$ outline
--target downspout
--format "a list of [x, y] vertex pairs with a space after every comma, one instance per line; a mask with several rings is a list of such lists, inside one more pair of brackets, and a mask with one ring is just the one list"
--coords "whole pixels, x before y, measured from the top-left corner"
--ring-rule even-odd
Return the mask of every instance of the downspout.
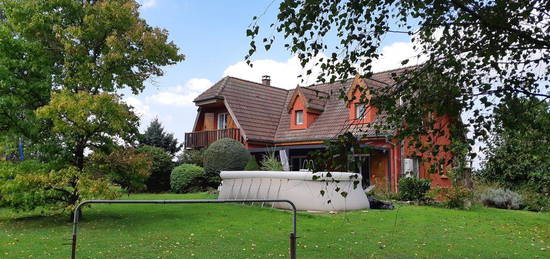
[[[394, 170], [396, 169], [395, 167], [395, 163], [393, 163], [393, 158], [395, 157], [394, 150], [396, 145], [390, 141], [389, 142], [387, 135], [385, 138], [385, 142], [386, 144], [390, 144], [392, 147], [390, 150], [390, 156], [388, 160], [388, 188], [391, 192], [392, 191], [391, 187], [392, 177], [391, 178], [392, 171], [391, 169], [393, 164]], [[395, 188], [396, 190], [397, 192], [397, 188]]]

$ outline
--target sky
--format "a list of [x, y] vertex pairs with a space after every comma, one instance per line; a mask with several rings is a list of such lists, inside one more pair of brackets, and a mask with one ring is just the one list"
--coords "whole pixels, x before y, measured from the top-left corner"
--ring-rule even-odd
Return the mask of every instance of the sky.
[[[253, 56], [253, 69], [245, 64], [243, 60], [248, 51], [250, 39], [246, 37], [246, 30], [251, 23], [253, 16], [260, 16], [260, 26], [266, 29], [270, 23], [275, 21], [279, 0], [245, 0], [233, 1], [211, 0], [207, 1], [197, 0], [140, 0], [140, 14], [149, 25], [165, 29], [169, 32], [170, 38], [180, 49], [180, 53], [186, 56], [185, 60], [175, 65], [164, 68], [165, 75], [148, 80], [144, 91], [137, 96], [125, 91], [121, 92], [125, 101], [132, 106], [141, 118], [141, 130], [144, 130], [152, 119], [157, 118], [164, 126], [166, 131], [174, 134], [179, 141], [183, 141], [185, 133], [192, 131], [197, 109], [192, 101], [199, 94], [227, 75], [233, 76], [253, 81], [260, 82], [262, 75], [271, 75], [272, 85], [283, 88], [294, 88], [298, 83], [303, 84], [297, 76], [305, 72], [298, 63], [298, 59], [283, 47], [283, 42], [279, 39], [269, 51], [260, 51]], [[404, 35], [391, 35], [385, 39], [381, 48], [382, 58], [374, 64], [373, 70], [380, 71], [399, 67], [401, 60], [415, 56], [410, 40]]]

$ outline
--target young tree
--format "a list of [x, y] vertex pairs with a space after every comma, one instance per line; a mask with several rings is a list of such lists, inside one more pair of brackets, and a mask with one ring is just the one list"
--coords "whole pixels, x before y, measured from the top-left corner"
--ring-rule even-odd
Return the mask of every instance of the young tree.
[[157, 147], [164, 149], [167, 152], [174, 156], [177, 152], [181, 150], [183, 144], [178, 144], [177, 140], [172, 133], [166, 133], [163, 127], [156, 117], [150, 124], [144, 134], [141, 135], [139, 141], [141, 146], [145, 145]]
[[[285, 46], [298, 57], [302, 65], [313, 62], [321, 68], [320, 81], [346, 78], [358, 74], [365, 78], [371, 78], [373, 64], [380, 56], [379, 49], [384, 38], [393, 34], [410, 36], [418, 55], [426, 60], [424, 64], [395, 72], [392, 76], [396, 81], [395, 86], [363, 89], [376, 96], [370, 101], [386, 115], [390, 128], [400, 128], [400, 136], [404, 138], [424, 135], [427, 131], [422, 122], [429, 114], [448, 115], [458, 119], [458, 112], [468, 110], [473, 114], [468, 122], [472, 125], [473, 137], [468, 140], [471, 145], [474, 140], [485, 139], [492, 128], [491, 116], [484, 112], [495, 106], [500, 98], [518, 95], [549, 98], [550, 60], [550, 14], [547, 1], [541, 0], [519, 1], [420, 1], [416, 0], [396, 1], [380, 1], [284, 0], [280, 2], [277, 20], [271, 25], [287, 40]], [[249, 63], [251, 57], [256, 51], [256, 40], [260, 37], [266, 50], [270, 49], [275, 39], [275, 35], [260, 35], [259, 17], [253, 17], [254, 22], [247, 31], [247, 35], [252, 38], [250, 51], [246, 57]], [[419, 64], [405, 58], [401, 64]]]
[[103, 153], [111, 153], [120, 143], [133, 141], [138, 133], [137, 127], [139, 120], [127, 105], [121, 102], [119, 97], [111, 94], [104, 93], [93, 95], [84, 91], [74, 94], [66, 89], [58, 93], [54, 93], [49, 104], [36, 110], [36, 117], [52, 124], [51, 130], [54, 137], [48, 140], [52, 144], [65, 151], [60, 156], [59, 162], [65, 163], [57, 173], [50, 173], [46, 179], [58, 179], [51, 182], [55, 184], [54, 188], [46, 181], [43, 186], [37, 185], [33, 187], [41, 189], [50, 188], [59, 192], [60, 199], [64, 201], [67, 207], [71, 207], [78, 203], [84, 195], [82, 187], [86, 189], [85, 197], [101, 197], [104, 190], [94, 189], [81, 185], [85, 182], [91, 186], [106, 186], [106, 176], [93, 174], [93, 170], [89, 170], [88, 161], [85, 155], [86, 152]]
[[58, 93], [54, 93], [49, 104], [39, 108], [36, 112], [37, 118], [46, 120], [51, 122], [52, 126], [51, 130], [55, 137], [53, 140], [66, 151], [66, 157], [64, 160], [82, 171], [85, 165], [85, 151], [90, 150], [96, 152], [105, 152], [109, 153], [121, 142], [131, 143], [136, 139], [138, 132], [137, 127], [139, 123], [139, 119], [126, 104], [122, 103], [119, 97], [114, 95], [105, 93], [93, 95], [87, 92], [81, 92], [74, 94], [66, 90]]

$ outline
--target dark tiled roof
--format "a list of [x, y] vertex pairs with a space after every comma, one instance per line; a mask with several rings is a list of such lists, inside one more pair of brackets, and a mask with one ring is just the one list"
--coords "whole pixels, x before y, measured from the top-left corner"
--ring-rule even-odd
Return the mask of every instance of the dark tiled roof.
[[223, 89], [229, 77], [225, 77], [219, 81], [211, 87], [194, 99], [194, 102], [197, 102], [217, 97], [220, 97], [220, 94]]
[[[271, 140], [275, 134], [280, 118], [281, 113], [284, 106], [282, 105], [286, 99], [288, 91], [284, 89], [278, 88], [257, 83], [232, 77], [226, 77], [195, 99], [195, 102], [217, 96], [223, 97], [225, 101], [235, 116], [237, 122], [243, 130], [247, 138], [254, 139]], [[216, 90], [217, 94], [213, 94]]]
[[[335, 82], [315, 85], [288, 90], [232, 77], [225, 77], [196, 98], [195, 103], [217, 97], [223, 98], [236, 118], [235, 119], [248, 139], [270, 142], [282, 142], [331, 139], [348, 131], [358, 135], [377, 136], [394, 135], [393, 131], [380, 132], [376, 129], [375, 124], [384, 124], [386, 115], [380, 113], [372, 124], [354, 124], [349, 121], [349, 111], [345, 101], [339, 98], [341, 92], [346, 93], [355, 79], [348, 79]], [[290, 114], [287, 108], [297, 89], [300, 89], [307, 101], [309, 108], [322, 111], [308, 129], [290, 130]], [[399, 74], [406, 69], [415, 69], [410, 67], [376, 73], [369, 79], [365, 80], [367, 87], [384, 87], [391, 86], [395, 83], [392, 77], [393, 73]]]
[[306, 100], [307, 104], [307, 108], [317, 110], [322, 112], [329, 96], [328, 92], [324, 92], [313, 88], [304, 87], [300, 87], [300, 91], [304, 96]]
[[[310, 88], [330, 94], [324, 107], [324, 111], [319, 116], [307, 129], [290, 129], [290, 112], [283, 112], [280, 123], [274, 139], [275, 142], [283, 142], [311, 140], [323, 140], [335, 138], [339, 135], [349, 131], [355, 134], [360, 135], [374, 136], [391, 134], [391, 132], [377, 132], [375, 128], [369, 124], [352, 124], [349, 118], [349, 111], [346, 102], [339, 98], [340, 91], [346, 92], [351, 86], [353, 79], [348, 79], [332, 83], [309, 86]], [[382, 123], [384, 117], [379, 115], [375, 123]], [[287, 98], [286, 105], [290, 102], [290, 98]]]

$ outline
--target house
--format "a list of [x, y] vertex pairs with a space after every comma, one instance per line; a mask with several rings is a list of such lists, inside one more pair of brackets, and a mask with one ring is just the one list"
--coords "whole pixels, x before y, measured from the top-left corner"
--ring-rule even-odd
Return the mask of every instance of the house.
[[[359, 164], [359, 171], [368, 185], [373, 184], [386, 191], [397, 191], [398, 179], [407, 175], [432, 179], [432, 186], [447, 186], [451, 183], [445, 174], [428, 174], [429, 164], [412, 155], [415, 152], [395, 138], [396, 132], [388, 130], [383, 133], [373, 127], [374, 123], [384, 123], [384, 118], [375, 107], [371, 107], [359, 102], [359, 98], [348, 103], [338, 97], [341, 89], [350, 96], [359, 96], [362, 88], [385, 87], [393, 84], [391, 73], [398, 73], [403, 70], [391, 70], [374, 74], [370, 79], [354, 78], [335, 82], [296, 88], [289, 90], [271, 86], [269, 76], [263, 76], [262, 84], [228, 76], [223, 78], [197, 97], [194, 101], [198, 109], [193, 131], [185, 135], [185, 149], [202, 149], [220, 138], [232, 138], [242, 142], [251, 153], [260, 156], [266, 152], [277, 151], [285, 169], [295, 171], [304, 168], [308, 161], [308, 153], [324, 148], [324, 141], [332, 139], [348, 131], [358, 136], [364, 136], [359, 143], [372, 148], [369, 154], [357, 154], [353, 157]], [[452, 158], [451, 153], [441, 153], [446, 160]], [[437, 141], [442, 144], [449, 143], [448, 137]], [[436, 118], [442, 122], [449, 122], [449, 117]], [[446, 168], [441, 168], [444, 173]]]

